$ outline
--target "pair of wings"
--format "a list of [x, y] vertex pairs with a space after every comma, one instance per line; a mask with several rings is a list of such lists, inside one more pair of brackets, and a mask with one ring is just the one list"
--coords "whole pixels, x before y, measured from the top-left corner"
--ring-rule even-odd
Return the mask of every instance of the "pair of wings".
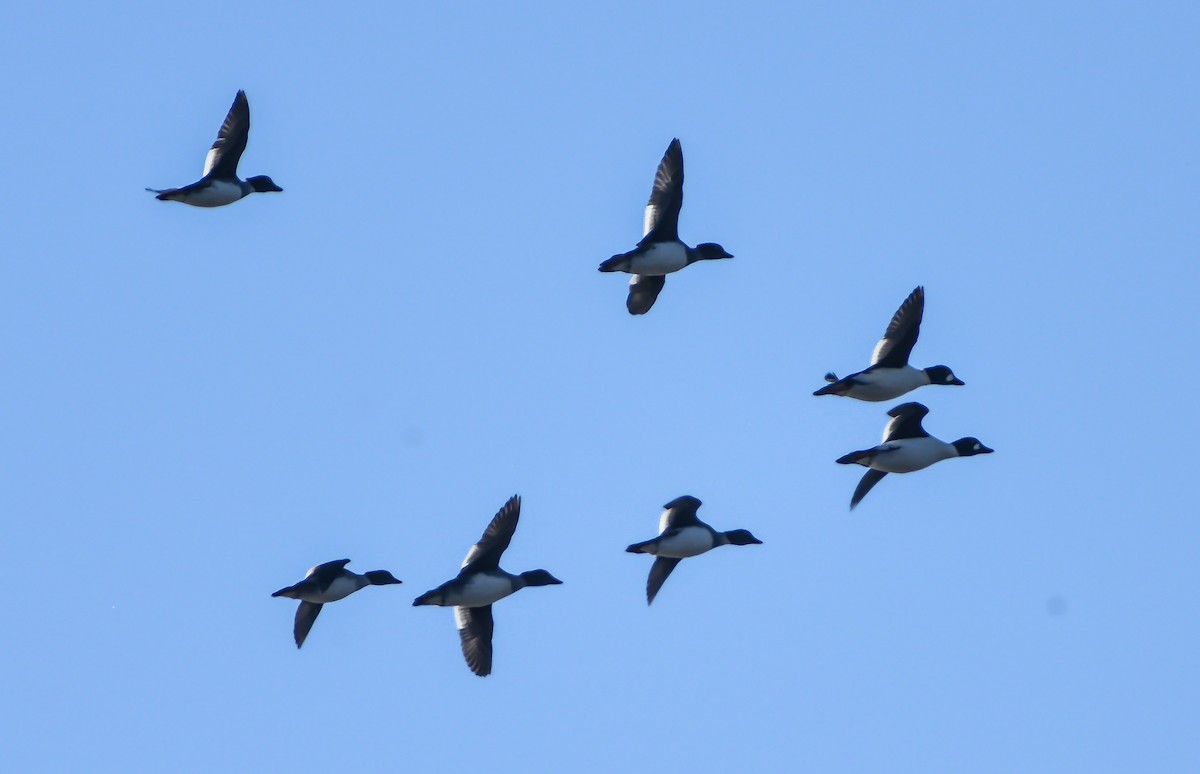
[[[678, 240], [678, 221], [683, 199], [684, 166], [680, 142], [677, 138], [672, 141], [659, 164], [650, 196], [644, 213], [644, 235], [638, 247], [657, 242]], [[636, 275], [631, 276], [627, 306], [629, 313], [637, 315], [646, 313], [653, 305], [665, 284], [665, 276]]]
[[244, 91], [239, 90], [231, 107], [206, 158], [203, 173], [204, 177], [212, 174], [215, 178], [225, 179], [236, 178], [238, 164], [247, 144], [250, 121], [248, 102]]
[[[666, 504], [659, 523], [659, 535], [665, 534], [667, 531], [684, 527], [701, 525], [696, 512], [702, 503], [699, 499], [686, 494]], [[649, 574], [647, 582], [647, 603], [651, 604], [666, 580], [681, 560], [677, 558], [656, 557]]]
[[[474, 674], [484, 676], [490, 674], [492, 666], [494, 622], [491, 605], [480, 607], [454, 607], [454, 613], [464, 658]], [[513, 495], [496, 514], [477, 543], [472, 546], [462, 563], [462, 571], [476, 572], [499, 569], [500, 558], [510, 544], [519, 520], [521, 501], [519, 496]]]
[[924, 295], [923, 286], [917, 286], [896, 311], [885, 332], [873, 351], [871, 365], [889, 368], [902, 368], [908, 364], [908, 360], [918, 338], [920, 325], [923, 317]]
[[[895, 407], [888, 411], [888, 416], [892, 418], [885, 428], [881, 445], [904, 439], [929, 437], [922, 424], [922, 420], [928, 413], [928, 408], [919, 402], [909, 402]], [[856, 488], [851, 500], [850, 507], [852, 511], [857, 505], [876, 484], [885, 477], [888, 473], [871, 468], [866, 471]]]
[[[302, 646], [323, 607], [321, 603], [301, 601], [297, 609], [294, 621], [294, 638], [298, 649]], [[321, 564], [313, 567], [306, 574], [305, 581], [314, 583], [320, 591], [325, 591], [344, 569], [351, 560], [343, 559]]]

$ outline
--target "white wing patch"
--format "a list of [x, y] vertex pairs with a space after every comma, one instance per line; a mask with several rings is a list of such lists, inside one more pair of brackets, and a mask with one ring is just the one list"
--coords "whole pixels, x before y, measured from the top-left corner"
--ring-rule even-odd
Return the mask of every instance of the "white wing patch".
[[671, 509], [664, 509], [660, 517], [659, 528], [659, 535], [663, 534], [667, 529], [671, 511]]
[[647, 205], [644, 216], [644, 225], [643, 236], [649, 234], [656, 222], [658, 208], [653, 205]]
[[875, 365], [883, 358], [887, 351], [891, 349], [892, 341], [885, 337], [878, 341], [873, 351], [871, 359], [871, 365]]
[[215, 165], [218, 157], [218, 148], [211, 148], [208, 153], [207, 153], [202, 176], [207, 176]]

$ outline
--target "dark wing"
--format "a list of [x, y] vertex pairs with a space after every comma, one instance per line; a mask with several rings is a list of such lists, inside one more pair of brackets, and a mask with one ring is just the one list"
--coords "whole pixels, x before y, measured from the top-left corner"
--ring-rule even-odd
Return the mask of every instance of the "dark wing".
[[244, 91], [239, 90], [232, 105], [206, 158], [204, 169], [205, 177], [211, 173], [220, 178], [232, 178], [237, 176], [237, 168], [240, 158], [246, 147], [250, 122], [248, 102]]
[[877, 344], [873, 353], [871, 364], [889, 368], [901, 368], [906, 365], [919, 334], [919, 327], [922, 320], [924, 299], [923, 287], [918, 286], [906, 299], [895, 313], [883, 337]]
[[303, 601], [299, 604], [296, 614], [294, 624], [294, 637], [297, 648], [301, 647], [309, 633], [323, 606], [321, 603], [314, 603]]
[[676, 558], [656, 557], [649, 574], [647, 584], [647, 605], [651, 604], [664, 583], [681, 559]]
[[636, 274], [631, 277], [629, 291], [627, 299], [627, 308], [630, 314], [635, 315], [645, 314], [654, 304], [665, 283], [665, 276], [649, 276]]
[[519, 495], [513, 495], [494, 517], [480, 539], [469, 551], [462, 565], [463, 569], [469, 567], [474, 571], [492, 570], [498, 569], [500, 558], [509, 545], [518, 523], [521, 501]]
[[853, 510], [857, 505], [875, 485], [887, 475], [886, 472], [873, 469], [869, 469], [864, 475], [857, 486], [851, 500], [850, 509]]
[[910, 402], [895, 407], [888, 411], [888, 415], [893, 418], [886, 427], [883, 436], [883, 442], [909, 438], [929, 437], [922, 425], [922, 420], [928, 413], [928, 408], [917, 402]]
[[644, 237], [641, 243], [678, 240], [678, 217], [682, 205], [684, 173], [681, 145], [678, 139], [673, 139], [662, 159], [657, 170], [651, 194], [646, 207], [644, 221]]
[[327, 589], [334, 579], [338, 577], [345, 567], [351, 561], [348, 559], [343, 559], [320, 564], [310, 569], [306, 575], [306, 579], [316, 584], [319, 589], [323, 591]]
[[492, 670], [492, 641], [494, 626], [491, 605], [480, 607], [455, 607], [454, 611], [464, 657], [470, 669], [478, 676], [487, 676]]
[[675, 499], [664, 505], [664, 511], [660, 517], [660, 535], [670, 529], [701, 524], [697, 516], [697, 510], [702, 504], [700, 500], [692, 496], [685, 495]]

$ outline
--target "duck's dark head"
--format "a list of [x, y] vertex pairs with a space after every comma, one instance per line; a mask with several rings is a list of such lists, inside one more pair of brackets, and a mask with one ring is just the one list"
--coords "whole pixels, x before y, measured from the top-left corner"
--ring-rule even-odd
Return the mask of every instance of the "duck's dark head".
[[932, 385], [950, 385], [963, 386], [965, 383], [957, 378], [947, 366], [941, 365], [937, 365], [924, 369]]
[[272, 593], [271, 597], [286, 597], [295, 598], [296, 592], [294, 586], [289, 586]]
[[273, 180], [268, 176], [255, 176], [246, 179], [246, 183], [250, 185], [255, 192], [281, 192], [284, 190], [275, 184]]
[[721, 245], [714, 243], [702, 243], [695, 246], [690, 253], [691, 260], [704, 260], [733, 258], [734, 256], [726, 251]]
[[741, 545], [762, 544], [762, 541], [757, 539], [749, 530], [740, 529], [725, 532], [728, 543], [732, 545]]
[[365, 572], [365, 576], [369, 584], [374, 585], [383, 585], [400, 584], [403, 582], [394, 577], [389, 571], [383, 570]]
[[977, 438], [971, 437], [967, 437], [954, 441], [952, 444], [960, 457], [965, 457], [993, 453], [994, 450], [983, 445]]
[[536, 586], [559, 585], [563, 582], [556, 578], [547, 571], [543, 569], [538, 569], [524, 572], [520, 576], [526, 586]]

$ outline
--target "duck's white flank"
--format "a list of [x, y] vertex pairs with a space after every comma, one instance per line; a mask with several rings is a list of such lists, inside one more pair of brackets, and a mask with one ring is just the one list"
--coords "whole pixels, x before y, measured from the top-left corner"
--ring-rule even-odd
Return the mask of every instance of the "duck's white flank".
[[697, 526], [690, 526], [682, 529], [677, 533], [669, 537], [660, 539], [654, 551], [655, 555], [670, 558], [686, 558], [696, 556], [714, 548], [714, 541], [712, 533], [707, 529]]
[[196, 206], [205, 207], [214, 207], [223, 206], [239, 200], [244, 197], [245, 193], [241, 186], [235, 182], [213, 180], [211, 184], [199, 190], [188, 193], [185, 198], [186, 203]]
[[954, 446], [932, 437], [896, 439], [880, 445], [879, 450], [870, 460], [868, 467], [890, 473], [908, 473], [925, 468], [939, 461], [959, 456]]
[[928, 376], [923, 370], [907, 365], [902, 368], [876, 368], [853, 377], [855, 382], [847, 394], [858, 399], [874, 402], [891, 400], [919, 387], [930, 384]]
[[681, 242], [665, 242], [651, 245], [648, 249], [634, 256], [628, 263], [628, 268], [623, 270], [633, 273], [651, 276], [661, 276], [678, 271], [687, 266], [687, 249]]
[[470, 577], [464, 588], [447, 590], [441, 604], [447, 606], [479, 607], [491, 604], [513, 593], [512, 583], [508, 578], [487, 574], [477, 574]]

